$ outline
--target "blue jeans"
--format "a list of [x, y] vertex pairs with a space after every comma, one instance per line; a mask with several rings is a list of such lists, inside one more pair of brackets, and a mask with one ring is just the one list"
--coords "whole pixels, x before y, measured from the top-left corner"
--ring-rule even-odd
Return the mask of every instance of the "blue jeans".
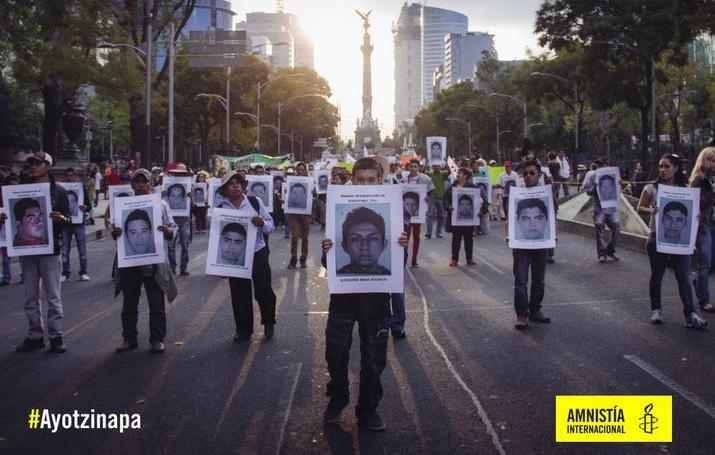
[[386, 364], [386, 356], [389, 333], [389, 319], [381, 316], [375, 317], [362, 316], [358, 318], [350, 315], [329, 314], [325, 332], [326, 336], [326, 358], [330, 379], [327, 388], [327, 395], [345, 403], [349, 402], [349, 382], [348, 373], [349, 357], [354, 325], [357, 321], [360, 340], [361, 366], [360, 373], [359, 396], [355, 415], [360, 416], [373, 412], [377, 407], [383, 395], [383, 390], [380, 378]]
[[3, 247], [4, 248], [0, 248], [0, 251], [2, 255], [2, 280], [10, 281], [11, 277], [11, 264], [9, 256], [7, 254], [7, 248]]
[[169, 242], [168, 250], [169, 256], [169, 262], [172, 269], [176, 269], [176, 247], [178, 241], [181, 247], [180, 264], [180, 269], [183, 271], [187, 269], [189, 257], [189, 248], [191, 232], [191, 227], [190, 218], [185, 218], [183, 217], [174, 219], [178, 227], [178, 234], [173, 237]]
[[709, 303], [710, 298], [709, 291], [709, 278], [712, 268], [712, 261], [715, 256], [715, 222], [711, 220], [704, 226], [701, 226], [698, 230], [696, 242], [696, 257], [698, 262], [697, 275], [695, 286], [696, 295], [701, 306]]
[[[599, 257], [615, 253], [618, 237], [620, 233], [619, 215], [617, 211], [613, 213], [593, 212], [593, 219], [596, 230], [596, 237], [597, 253]], [[610, 242], [607, 245], [605, 241], [605, 226], [607, 225], [611, 232]]]
[[73, 236], [75, 237], [79, 254], [80, 269], [79, 274], [82, 275], [87, 273], [86, 233], [84, 224], [73, 224], [70, 226], [64, 227], [62, 233], [62, 275], [69, 277], [70, 275], [70, 264], [71, 242]]
[[[549, 249], [513, 249], [513, 273], [515, 278], [514, 291], [514, 305], [517, 316], [525, 316], [540, 310], [544, 295], [544, 288], [546, 264]], [[531, 281], [530, 294], [527, 290], [528, 277], [531, 269]]]
[[436, 235], [440, 235], [445, 222], [445, 212], [443, 199], [439, 198], [433, 197], [429, 203], [426, 222], [426, 235], [431, 236], [432, 234], [432, 226], [436, 218], [437, 225], [436, 228]]
[[686, 320], [689, 320], [689, 315], [694, 311], [692, 291], [689, 281], [689, 276], [691, 257], [690, 255], [679, 255], [660, 253], [656, 252], [656, 244], [654, 240], [647, 243], [647, 250], [650, 261], [651, 271], [651, 276], [649, 286], [651, 305], [651, 310], [662, 309], [661, 302], [661, 290], [663, 278], [669, 261], [673, 267], [675, 275], [678, 285], [678, 289], [683, 306], [683, 310]]
[[403, 330], [406, 319], [405, 304], [405, 300], [404, 293], [391, 293], [391, 301], [392, 315], [390, 319], [390, 328], [394, 330]]

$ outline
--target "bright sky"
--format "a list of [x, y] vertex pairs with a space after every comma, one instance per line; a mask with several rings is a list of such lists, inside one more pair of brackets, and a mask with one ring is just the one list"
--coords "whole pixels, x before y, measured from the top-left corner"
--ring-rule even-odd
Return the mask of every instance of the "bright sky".
[[[342, 136], [345, 141], [354, 138], [355, 123], [361, 114], [362, 72], [362, 55], [360, 49], [362, 38], [362, 20], [353, 10], [372, 11], [370, 31], [374, 49], [372, 59], [373, 101], [373, 114], [378, 120], [382, 135], [391, 135], [393, 129], [394, 91], [394, 66], [392, 24], [398, 19], [401, 8], [404, 2], [400, 0], [344, 0], [336, 1], [314, 0], [285, 0], [285, 12], [297, 14], [304, 28], [313, 38], [316, 71], [328, 80], [333, 92], [332, 103], [341, 102]], [[469, 17], [469, 31], [485, 31], [494, 34], [497, 51], [501, 60], [525, 59], [527, 48], [538, 50], [537, 38], [533, 33], [535, 14], [541, 0], [433, 0], [424, 3], [429, 6], [444, 8], [460, 12]], [[244, 20], [247, 12], [276, 12], [276, 0], [253, 0], [249, 2], [232, 0], [233, 10], [237, 13], [236, 22]]]

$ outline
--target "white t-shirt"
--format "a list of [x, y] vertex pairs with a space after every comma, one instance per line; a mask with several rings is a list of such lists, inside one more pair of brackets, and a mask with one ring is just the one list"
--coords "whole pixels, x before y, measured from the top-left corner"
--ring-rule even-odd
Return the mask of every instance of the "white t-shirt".
[[559, 161], [561, 165], [561, 177], [567, 180], [570, 176], [570, 164], [567, 158], [565, 156], [563, 159], [559, 158]]
[[500, 175], [498, 179], [498, 184], [503, 188], [502, 195], [505, 198], [509, 198], [510, 186], [515, 186], [517, 183], [519, 175], [513, 171], [509, 174], [503, 171]]

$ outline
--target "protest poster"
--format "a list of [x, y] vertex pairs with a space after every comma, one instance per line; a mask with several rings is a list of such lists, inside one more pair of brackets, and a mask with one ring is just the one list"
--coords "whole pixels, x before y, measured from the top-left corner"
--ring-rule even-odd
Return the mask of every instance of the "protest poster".
[[473, 187], [458, 187], [452, 187], [452, 203], [451, 222], [452, 226], [478, 226], [480, 223], [479, 213], [481, 209], [482, 198], [481, 197], [481, 189]]
[[410, 214], [410, 224], [422, 224], [426, 223], [426, 217], [429, 204], [426, 202], [427, 192], [427, 185], [423, 184], [401, 184], [403, 206]]
[[312, 177], [306, 176], [288, 176], [287, 181], [287, 197], [284, 210], [286, 214], [293, 214], [312, 215], [312, 205], [313, 199], [312, 194], [314, 181]]
[[556, 241], [556, 232], [555, 213], [551, 185], [530, 187], [512, 187], [509, 194], [508, 232], [509, 238], [509, 247], [515, 249], [537, 249], [554, 248]]
[[108, 205], [110, 213], [110, 222], [114, 219], [114, 215], [115, 211], [114, 204], [117, 198], [134, 196], [134, 191], [130, 184], [125, 184], [121, 185], [112, 185], [108, 187], [109, 195], [109, 205]]
[[163, 182], [163, 190], [165, 193], [165, 199], [169, 207], [170, 214], [174, 217], [188, 217], [190, 214], [190, 201], [189, 194], [191, 190], [192, 181], [190, 176], [177, 176], [169, 175], [164, 177]]
[[658, 185], [657, 204], [658, 209], [655, 220], [656, 236], [656, 252], [680, 255], [690, 255], [694, 253], [698, 227], [698, 220], [700, 213], [700, 188], [677, 187], [666, 185]]
[[428, 166], [436, 165], [443, 166], [447, 158], [447, 137], [426, 137], [427, 155]]
[[492, 204], [492, 182], [491, 177], [487, 174], [481, 175], [472, 177], [472, 183], [479, 189], [483, 191], [486, 196], [488, 204]]
[[618, 208], [620, 195], [620, 172], [618, 167], [602, 167], [595, 170], [596, 188], [600, 204], [602, 209]]
[[193, 202], [196, 207], [205, 207], [207, 202], [207, 198], [208, 184], [204, 182], [193, 183]]
[[[68, 199], [70, 216], [72, 219], [72, 224], [84, 224], [84, 213], [79, 207], [80, 205], [84, 205], [84, 186], [82, 182], [62, 182], [57, 184], [59, 184], [66, 190]], [[89, 206], [85, 209], [89, 210]]]
[[50, 254], [54, 254], [54, 238], [52, 221], [50, 217], [51, 210], [50, 183], [38, 183], [34, 184], [8, 185], [1, 187], [5, 210], [8, 218], [5, 223], [5, 234], [8, 256], [12, 257]]
[[206, 266], [206, 274], [212, 275], [251, 279], [252, 273], [254, 250], [257, 232], [257, 228], [252, 224], [251, 219], [255, 216], [254, 212], [231, 209], [216, 208], [213, 212], [208, 246]]
[[164, 234], [157, 228], [162, 225], [162, 213], [160, 196], [155, 194], [150, 194], [141, 196], [119, 197], [115, 200], [115, 226], [122, 228], [122, 234], [117, 239], [118, 268], [123, 268], [162, 263], [165, 261]]
[[247, 191], [249, 196], [260, 198], [269, 213], [273, 211], [273, 177], [269, 175], [246, 175], [247, 183]]
[[315, 186], [316, 194], [326, 194], [328, 186], [330, 182], [331, 176], [331, 170], [317, 170], [314, 175], [315, 179]]

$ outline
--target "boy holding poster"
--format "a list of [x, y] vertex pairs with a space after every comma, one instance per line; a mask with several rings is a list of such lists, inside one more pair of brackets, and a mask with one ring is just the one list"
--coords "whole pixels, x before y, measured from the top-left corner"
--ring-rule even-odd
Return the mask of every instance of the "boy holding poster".
[[[171, 302], [176, 296], [176, 285], [166, 263], [120, 268], [115, 292], [115, 296], [123, 292], [123, 305], [121, 314], [123, 343], [115, 350], [120, 353], [126, 352], [137, 348], [137, 330], [138, 308], [142, 284], [145, 290], [150, 311], [149, 323], [151, 351], [155, 353], [165, 352], [164, 339], [166, 335], [166, 317], [164, 296], [167, 295]], [[169, 241], [178, 233], [178, 227], [171, 216], [166, 202], [160, 199], [161, 209], [161, 225], [154, 228], [163, 234], [165, 240]], [[151, 194], [150, 173], [145, 169], [138, 169], [132, 176], [131, 185], [136, 196], [143, 196]], [[139, 230], [150, 223], [139, 213], [130, 214], [131, 219], [125, 220], [126, 228], [130, 229], [130, 224], [135, 223]], [[131, 248], [140, 249], [135, 245], [142, 243], [141, 253], [150, 248], [145, 240], [137, 239], [129, 243]], [[125, 233], [122, 227], [114, 225], [111, 234], [116, 241]], [[120, 220], [120, 214], [116, 213], [114, 217], [115, 222]]]
[[[357, 321], [361, 347], [361, 355], [360, 392], [356, 409], [358, 424], [373, 431], [384, 431], [385, 425], [376, 410], [383, 393], [380, 377], [386, 365], [386, 355], [390, 324], [390, 293], [384, 293], [368, 293], [330, 294], [329, 312], [326, 330], [326, 357], [330, 379], [327, 388], [327, 394], [330, 400], [324, 414], [324, 422], [335, 422], [349, 402], [348, 364], [353, 328]], [[362, 158], [355, 163], [353, 169], [353, 185], [379, 185], [382, 180], [382, 168], [373, 158]], [[327, 254], [334, 244], [332, 239], [325, 239], [322, 243], [323, 250], [322, 265], [327, 268]], [[407, 244], [407, 232], [402, 232], [397, 241], [403, 249]], [[365, 226], [380, 231], [381, 223], [378, 221]], [[375, 243], [380, 243], [380, 234], [376, 231]], [[371, 241], [365, 238], [359, 243], [369, 245]], [[405, 213], [400, 207], [404, 224]], [[389, 248], [388, 244], [379, 248]], [[409, 213], [405, 219], [409, 220]]]
[[[505, 224], [507, 241], [513, 252], [513, 268], [515, 280], [514, 291], [514, 305], [517, 318], [515, 329], [524, 329], [528, 327], [528, 321], [543, 323], [550, 323], [550, 318], [545, 316], [541, 310], [541, 302], [543, 301], [546, 264], [550, 245], [555, 237], [555, 227], [553, 206], [539, 198], [524, 198], [517, 201], [515, 196], [520, 188], [512, 188], [510, 194], [509, 211], [507, 223]], [[541, 167], [537, 160], [526, 160], [522, 165], [525, 188], [539, 188], [539, 181], [542, 176]], [[544, 194], [553, 201], [550, 185], [544, 187]], [[531, 269], [531, 293], [527, 291], [529, 271]], [[538, 241], [544, 243], [544, 247], [527, 247], [531, 244], [537, 245]], [[519, 248], [516, 244], [523, 245]]]
[[[226, 229], [223, 233], [224, 242], [233, 242], [231, 249], [219, 254], [227, 258], [221, 261], [238, 261], [241, 254], [240, 249], [253, 248], [254, 254], [249, 278], [228, 277], [236, 330], [233, 341], [240, 342], [250, 340], [253, 332], [253, 290], [261, 313], [261, 322], [264, 326], [265, 339], [273, 338], [276, 321], [276, 296], [272, 289], [268, 247], [263, 236], [275, 230], [272, 218], [259, 198], [245, 195], [248, 183], [242, 175], [232, 171], [224, 176], [218, 190], [224, 200], [218, 208], [234, 210], [239, 214], [251, 214], [250, 222], [256, 228], [255, 239], [252, 245], [238, 246], [240, 242], [250, 240], [250, 235], [245, 235], [237, 226], [229, 228], [230, 224], [222, 226]], [[208, 253], [213, 257], [220, 252], [212, 252]], [[210, 245], [219, 244], [210, 241]], [[251, 257], [243, 252], [244, 257]]]

